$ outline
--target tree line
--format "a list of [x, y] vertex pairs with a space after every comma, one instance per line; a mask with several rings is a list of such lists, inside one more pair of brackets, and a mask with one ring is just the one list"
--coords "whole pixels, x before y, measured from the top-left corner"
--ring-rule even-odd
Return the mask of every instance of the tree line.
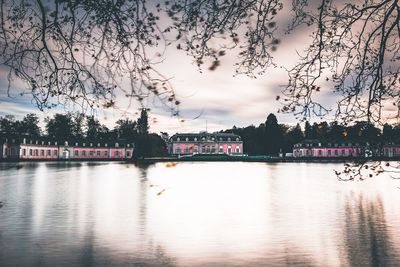
[[278, 155], [279, 152], [288, 153], [292, 152], [293, 145], [304, 140], [318, 140], [322, 142], [353, 143], [363, 143], [376, 144], [388, 142], [400, 143], [400, 124], [392, 125], [387, 123], [383, 125], [382, 129], [378, 128], [374, 124], [363, 121], [358, 121], [351, 125], [346, 126], [336, 122], [329, 123], [325, 121], [311, 124], [309, 121], [305, 121], [303, 127], [298, 122], [295, 126], [291, 126], [284, 124], [279, 124], [275, 115], [270, 113], [265, 122], [260, 124], [258, 127], [251, 125], [246, 127], [238, 128], [234, 126], [230, 129], [222, 131], [238, 134], [242, 138], [244, 145], [244, 153], [251, 155]]
[[81, 113], [69, 113], [63, 114], [57, 113], [53, 116], [44, 119], [45, 126], [43, 131], [39, 125], [40, 121], [38, 116], [34, 114], [28, 114], [20, 120], [11, 115], [0, 116], [0, 132], [7, 137], [26, 136], [30, 139], [44, 139], [61, 142], [67, 141], [73, 143], [77, 142], [96, 143], [113, 143], [123, 141], [135, 144], [135, 155], [138, 157], [163, 156], [167, 154], [167, 150], [166, 145], [159, 135], [153, 133], [149, 133], [148, 114], [146, 109], [142, 109], [140, 116], [135, 121], [128, 118], [117, 120], [114, 128], [110, 129], [99, 121], [95, 116], [88, 116]]
[[[144, 108], [139, 116], [135, 121], [128, 118], [116, 120], [115, 127], [111, 129], [100, 123], [96, 117], [77, 113], [56, 114], [52, 117], [48, 117], [44, 120], [45, 124], [44, 130], [40, 128], [38, 115], [28, 114], [20, 120], [16, 120], [14, 116], [10, 115], [0, 117], [0, 132], [6, 136], [28, 136], [33, 139], [38, 138], [44, 138], [50, 140], [63, 142], [112, 143], [122, 140], [135, 143], [136, 156], [141, 157], [167, 156], [167, 144], [157, 133], [149, 133], [148, 114]], [[275, 115], [271, 113], [264, 122], [257, 127], [253, 125], [240, 128], [234, 126], [220, 132], [233, 133], [241, 136], [244, 144], [244, 153], [251, 155], [278, 155], [279, 152], [286, 153], [292, 152], [293, 145], [304, 140], [317, 140], [321, 142], [356, 143], [365, 143], [376, 144], [388, 142], [400, 143], [400, 124], [394, 125], [386, 124], [380, 129], [371, 123], [359, 121], [349, 126], [343, 125], [337, 122], [329, 122], [312, 123], [305, 121], [303, 127], [298, 123], [294, 126], [279, 123]]]

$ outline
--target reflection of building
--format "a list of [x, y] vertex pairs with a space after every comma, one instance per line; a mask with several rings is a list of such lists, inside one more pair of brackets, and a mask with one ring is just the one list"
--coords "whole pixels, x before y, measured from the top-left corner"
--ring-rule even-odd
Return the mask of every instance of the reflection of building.
[[365, 151], [365, 147], [361, 146], [357, 143], [323, 143], [317, 140], [305, 140], [301, 142], [294, 145], [293, 150], [293, 156], [296, 157], [353, 157], [357, 157], [362, 156]]
[[243, 143], [240, 136], [230, 133], [212, 133], [203, 132], [195, 134], [189, 133], [181, 133], [173, 135], [169, 140], [168, 148], [170, 154], [177, 155], [209, 154], [218, 154], [239, 155], [243, 155]]
[[112, 159], [116, 160], [121, 159], [129, 159], [133, 157], [133, 144], [115, 143], [114, 145], [104, 144], [95, 144], [91, 143], [87, 144], [83, 143], [75, 143], [74, 145], [70, 145], [66, 141], [62, 146], [56, 142], [44, 141], [32, 141], [34, 140], [27, 141], [25, 137], [21, 143], [15, 139], [10, 139], [6, 138], [1, 142], [0, 153], [0, 159], [9, 159], [40, 160], [44, 159], [46, 160], [69, 159]]

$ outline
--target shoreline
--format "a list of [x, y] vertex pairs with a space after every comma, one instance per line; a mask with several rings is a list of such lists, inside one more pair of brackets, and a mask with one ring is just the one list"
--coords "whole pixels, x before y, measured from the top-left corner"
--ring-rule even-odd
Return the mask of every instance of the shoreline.
[[152, 164], [160, 162], [242, 162], [275, 163], [292, 163], [296, 162], [301, 163], [333, 163], [362, 162], [385, 161], [400, 161], [400, 157], [372, 157], [368, 158], [362, 157], [349, 157], [327, 158], [322, 158], [304, 157], [300, 158], [288, 157], [282, 157], [250, 156], [227, 156], [223, 157], [210, 156], [206, 157], [155, 157], [139, 159], [67, 159], [1, 159], [0, 163], [14, 162], [118, 162], [127, 163]]

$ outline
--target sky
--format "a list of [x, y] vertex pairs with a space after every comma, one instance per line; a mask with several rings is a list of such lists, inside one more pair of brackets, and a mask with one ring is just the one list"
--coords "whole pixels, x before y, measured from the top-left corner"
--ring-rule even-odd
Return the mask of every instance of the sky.
[[[150, 132], [167, 132], [171, 134], [178, 132], [195, 132], [207, 130], [211, 132], [234, 127], [244, 127], [252, 124], [257, 126], [265, 121], [269, 113], [276, 113], [279, 123], [294, 125], [300, 121], [292, 114], [278, 114], [277, 110], [282, 106], [275, 99], [280, 93], [288, 78], [285, 70], [279, 67], [270, 67], [266, 72], [255, 79], [242, 75], [234, 77], [235, 70], [233, 66], [236, 61], [236, 55], [231, 51], [221, 58], [221, 66], [214, 71], [208, 70], [207, 61], [201, 73], [188, 55], [172, 46], [166, 51], [165, 60], [156, 67], [162, 74], [169, 78], [178, 99], [181, 103], [179, 117], [174, 116], [165, 107], [155, 104], [150, 99], [144, 103], [150, 110]], [[7, 68], [0, 66], [0, 115], [11, 114], [21, 119], [26, 113], [35, 113], [41, 118], [52, 115], [56, 112], [81, 111], [78, 108], [71, 106], [42, 111], [38, 110], [33, 103], [30, 95], [19, 96], [20, 91], [25, 85], [18, 81], [13, 81], [8, 95]], [[275, 62], [288, 68], [294, 65], [298, 59], [298, 54], [309, 44], [310, 36], [310, 28], [301, 28], [289, 35], [285, 35], [281, 40], [277, 50], [272, 54]], [[113, 127], [116, 120], [127, 116], [133, 119], [137, 117], [136, 113], [141, 106], [136, 103], [126, 110], [127, 104], [126, 96], [117, 96], [116, 102], [120, 109], [103, 109], [95, 110], [94, 113], [101, 122], [109, 127]], [[330, 88], [324, 88], [318, 99], [329, 108], [335, 108], [335, 98], [332, 94]], [[285, 22], [280, 26], [280, 30], [284, 30]], [[127, 111], [129, 115], [124, 114], [121, 109]]]

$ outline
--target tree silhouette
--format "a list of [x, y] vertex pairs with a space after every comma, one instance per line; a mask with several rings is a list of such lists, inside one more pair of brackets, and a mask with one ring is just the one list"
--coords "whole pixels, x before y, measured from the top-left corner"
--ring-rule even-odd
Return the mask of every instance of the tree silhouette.
[[[150, 50], [165, 42], [164, 32], [156, 23], [160, 17], [154, 13], [159, 9], [143, 0], [127, 1], [95, 1], [91, 0], [79, 1], [68, 0], [46, 1], [21, 1], [1, 0], [0, 5], [0, 59], [2, 64], [8, 67], [9, 71], [8, 77], [9, 81], [18, 78], [24, 81], [39, 109], [52, 108], [55, 104], [72, 102], [85, 108], [106, 108], [115, 106], [115, 96], [118, 90], [124, 95], [140, 101], [150, 96], [156, 97], [164, 103], [171, 103], [171, 109], [178, 103], [167, 79], [156, 70], [155, 66], [160, 60], [161, 54], [154, 58]], [[125, 88], [122, 84], [129, 84], [131, 88]]]
[[[317, 92], [334, 90], [342, 96], [335, 114], [345, 122], [360, 120], [371, 121], [380, 121], [383, 107], [394, 105], [394, 115], [398, 117], [400, 105], [399, 76], [399, 29], [400, 9], [398, 0], [374, 0], [344, 1], [320, 0], [314, 3], [308, 0], [293, 0], [291, 8], [282, 9], [287, 2], [282, 0], [251, 0], [233, 1], [211, 0], [196, 1], [176, 0], [163, 2], [138, 0], [126, 1], [61, 0], [52, 2], [0, 0], [0, 60], [9, 70], [8, 80], [18, 78], [24, 81], [40, 109], [51, 108], [54, 104], [71, 101], [84, 107], [114, 107], [117, 92], [140, 101], [151, 96], [156, 97], [176, 112], [179, 103], [167, 79], [156, 70], [157, 63], [162, 61], [165, 49], [170, 46], [185, 51], [200, 68], [208, 59], [213, 60], [209, 70], [215, 70], [220, 64], [220, 57], [225, 56], [228, 49], [237, 52], [236, 71], [253, 77], [263, 73], [274, 64], [272, 54], [283, 40], [277, 28], [287, 28], [288, 33], [302, 30], [301, 26], [305, 24], [313, 28], [312, 41], [295, 66], [282, 66], [288, 70], [289, 81], [279, 100], [283, 103], [282, 112], [293, 112], [306, 118], [313, 114], [323, 116], [330, 110], [315, 100]], [[122, 86], [125, 78], [129, 88]]]
[[307, 0], [296, 0], [297, 4], [294, 8], [299, 15], [297, 25], [304, 23], [315, 26], [312, 34], [313, 40], [309, 47], [301, 57], [299, 63], [293, 68], [289, 70], [289, 84], [284, 93], [289, 101], [283, 108], [307, 117], [311, 114], [326, 115], [329, 110], [314, 100], [315, 95], [330, 85], [342, 96], [335, 114], [346, 123], [357, 120], [376, 121], [381, 121], [383, 106], [394, 106], [396, 111], [391, 114], [399, 117], [400, 100], [399, 79], [399, 67], [400, 5], [397, 0], [347, 1], [340, 3], [329, 0], [321, 0], [317, 10], [310, 10]]
[[265, 135], [264, 137], [266, 141], [266, 153], [269, 155], [276, 155], [278, 154], [281, 147], [282, 147], [283, 135], [281, 131], [281, 128], [279, 127], [277, 119], [275, 115], [271, 113], [272, 114], [269, 114], [265, 123]]
[[21, 133], [29, 136], [32, 138], [36, 138], [40, 137], [41, 133], [41, 131], [39, 125], [39, 119], [37, 115], [30, 113], [25, 116], [21, 122], [20, 125], [19, 133], [21, 134]]
[[73, 141], [74, 137], [73, 132], [74, 125], [71, 114], [70, 113], [66, 114], [62, 114], [56, 113], [53, 118], [46, 118], [45, 123], [46, 121], [46, 128], [47, 136], [52, 139], [54, 140], [58, 140], [60, 142], [69, 141]]
[[147, 109], [142, 109], [141, 112], [140, 116], [137, 121], [137, 130], [139, 134], [147, 134], [148, 132], [149, 127], [148, 122], [148, 118]]

